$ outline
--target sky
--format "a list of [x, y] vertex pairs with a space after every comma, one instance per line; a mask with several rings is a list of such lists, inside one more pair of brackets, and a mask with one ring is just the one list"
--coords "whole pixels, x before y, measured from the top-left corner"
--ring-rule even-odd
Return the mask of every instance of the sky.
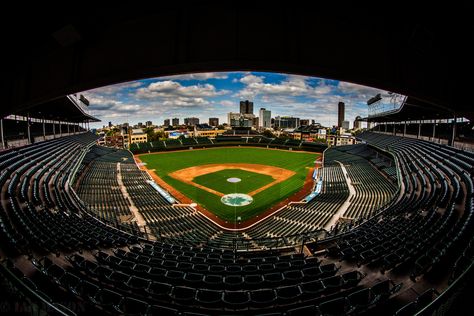
[[201, 123], [207, 123], [209, 117], [218, 117], [221, 124], [227, 122], [227, 112], [239, 112], [239, 101], [244, 100], [254, 101], [254, 114], [258, 117], [258, 110], [263, 107], [271, 111], [272, 116], [292, 116], [315, 121], [329, 127], [337, 124], [337, 107], [339, 100], [345, 103], [345, 120], [350, 121], [351, 128], [356, 116], [367, 117], [367, 100], [379, 93], [386, 95], [386, 91], [336, 80], [305, 76], [263, 72], [213, 72], [211, 73], [198, 73], [146, 79], [103, 87], [87, 91], [81, 93], [90, 101], [89, 110], [92, 115], [98, 118], [103, 122], [91, 124], [91, 127], [98, 128], [111, 122], [116, 125], [126, 122], [133, 124], [149, 121], [162, 126], [164, 119], [178, 117], [182, 124], [185, 117], [198, 117]]

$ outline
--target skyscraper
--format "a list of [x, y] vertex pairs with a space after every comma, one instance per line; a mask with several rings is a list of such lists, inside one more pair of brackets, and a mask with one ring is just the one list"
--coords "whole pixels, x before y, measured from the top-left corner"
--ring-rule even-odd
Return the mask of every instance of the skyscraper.
[[282, 129], [291, 128], [296, 128], [300, 126], [300, 119], [295, 117], [289, 116], [279, 116], [275, 117], [275, 126]]
[[240, 101], [240, 113], [243, 114], [253, 114], [253, 103], [247, 100], [245, 101]]
[[170, 119], [165, 119], [164, 122], [163, 126], [164, 125], [165, 126], [169, 126], [170, 124]]
[[344, 121], [345, 115], [345, 106], [344, 102], [339, 102], [338, 105], [338, 127], [342, 127], [342, 122]]
[[218, 126], [219, 124], [219, 118], [218, 118], [212, 117], [214, 118], [209, 118], [209, 125], [212, 126]]
[[194, 126], [199, 124], [199, 118], [193, 117], [188, 117], [190, 118], [185, 118], [184, 120], [184, 124], [188, 126]]
[[174, 126], [178, 126], [179, 124], [179, 118], [173, 118], [172, 121], [172, 125]]
[[259, 113], [259, 122], [258, 124], [260, 128], [270, 128], [271, 126], [271, 111], [264, 108], [260, 108]]

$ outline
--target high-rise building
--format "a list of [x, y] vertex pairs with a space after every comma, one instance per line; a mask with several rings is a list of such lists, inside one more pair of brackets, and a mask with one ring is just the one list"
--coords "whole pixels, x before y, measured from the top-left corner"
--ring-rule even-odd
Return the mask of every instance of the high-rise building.
[[194, 126], [198, 124], [199, 124], [199, 118], [193, 117], [188, 117], [190, 118], [185, 118], [184, 120], [184, 124], [188, 126]]
[[112, 123], [110, 120], [108, 123], [108, 127], [111, 128], [112, 127]]
[[253, 114], [253, 102], [247, 100], [245, 101], [240, 101], [240, 113], [243, 114]]
[[338, 105], [338, 127], [342, 127], [342, 122], [344, 121], [345, 115], [345, 106], [344, 102], [339, 102]]
[[228, 124], [232, 127], [244, 127], [249, 128], [253, 126], [254, 124], [255, 116], [252, 114], [244, 114], [232, 112], [228, 113]]
[[255, 117], [255, 115], [252, 119], [251, 117], [252, 123], [252, 127], [253, 127], [257, 128], [259, 124], [259, 117]]
[[142, 122], [138, 122], [137, 125], [140, 129], [141, 128], [143, 127], [143, 123]]
[[259, 122], [258, 124], [260, 128], [270, 128], [271, 126], [271, 111], [264, 108], [260, 108], [259, 113]]
[[361, 127], [361, 122], [362, 124], [361, 117], [359, 116], [357, 116], [354, 121], [353, 126], [354, 129], [360, 129]]
[[215, 118], [215, 117], [213, 118], [209, 118], [209, 125], [214, 127], [219, 125], [219, 118]]
[[348, 121], [342, 121], [342, 123], [341, 127], [346, 130], [350, 129], [349, 128], [349, 126], [350, 122]]
[[164, 124], [162, 125], [166, 126], [170, 126], [170, 119], [165, 119], [164, 122]]
[[172, 126], [178, 126], [179, 124], [179, 118], [173, 118], [172, 121]]
[[310, 121], [309, 119], [301, 119], [300, 122], [300, 126], [308, 126]]
[[276, 117], [275, 118], [275, 127], [277, 127], [281, 129], [292, 128], [296, 128], [300, 126], [300, 119], [295, 117], [287, 116], [281, 116], [283, 117], [278, 116]]
[[153, 121], [146, 121], [145, 125], [147, 126], [145, 127], [149, 127], [153, 125], [152, 122]]
[[231, 126], [238, 126], [238, 122], [241, 115], [239, 114], [241, 113], [229, 112], [228, 115], [228, 124]]

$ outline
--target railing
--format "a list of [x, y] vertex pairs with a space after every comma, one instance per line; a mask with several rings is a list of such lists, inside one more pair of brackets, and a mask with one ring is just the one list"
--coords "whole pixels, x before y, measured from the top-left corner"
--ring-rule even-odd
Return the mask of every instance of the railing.
[[468, 289], [472, 290], [474, 279], [474, 261], [458, 278], [431, 303], [416, 314], [417, 316], [434, 315], [452, 315], [452, 309], [458, 308], [458, 310], [462, 310], [463, 307], [471, 309], [471, 301], [460, 301], [463, 299], [468, 299], [472, 298], [469, 294]]
[[[422, 140], [432, 142], [438, 144], [449, 146], [449, 140], [447, 139], [439, 138], [435, 138], [428, 136], [424, 136], [420, 135], [420, 136], [413, 134], [406, 134], [402, 136], [402, 135], [397, 134], [396, 136], [409, 138]], [[454, 141], [454, 144], [449, 147], [454, 147], [454, 148], [471, 152], [474, 152], [474, 144], [457, 141]], [[393, 136], [394, 134], [392, 132], [388, 132], [378, 131], [373, 130], [370, 132], [381, 134], [389, 135]]]
[[230, 249], [235, 252], [242, 251], [277, 250], [275, 249], [293, 248], [298, 247], [302, 249], [306, 243], [313, 243], [325, 238], [329, 233], [323, 229], [318, 229], [318, 230], [283, 236], [274, 237], [258, 238], [247, 239], [243, 238], [233, 238], [226, 242], [224, 241], [216, 241], [208, 240], [200, 241], [187, 237], [171, 237], [159, 236], [157, 240], [161, 242], [176, 244], [196, 246], [196, 245], [222, 249]]
[[[3, 261], [0, 265], [0, 276], [4, 277], [5, 281], [9, 283], [18, 293], [17, 301], [3, 301], [4, 298], [0, 298], [0, 313], [14, 314], [15, 313], [33, 315], [49, 315], [72, 316], [77, 314], [71, 309], [75, 309], [79, 312], [83, 312], [85, 307], [80, 305], [67, 307], [58, 303], [52, 303], [43, 297], [36, 291], [28, 286], [5, 266]], [[69, 304], [69, 302], [61, 302], [64, 303]]]

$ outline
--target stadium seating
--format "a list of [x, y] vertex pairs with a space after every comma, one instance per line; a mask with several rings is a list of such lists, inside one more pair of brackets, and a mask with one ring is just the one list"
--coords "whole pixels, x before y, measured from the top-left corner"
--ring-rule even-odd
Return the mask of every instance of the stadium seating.
[[[28, 303], [43, 304], [63, 315], [95, 313], [133, 315], [152, 314], [168, 315], [272, 314], [281, 315], [365, 313], [379, 314], [384, 310], [404, 316], [419, 311], [434, 301], [445, 285], [432, 286], [432, 276], [441, 274], [452, 283], [472, 264], [474, 223], [472, 168], [474, 156], [448, 147], [417, 140], [371, 133], [358, 135], [367, 145], [327, 150], [322, 171], [323, 191], [307, 204], [290, 204], [275, 215], [237, 235], [215, 226], [192, 208], [172, 205], [147, 184], [148, 175], [139, 170], [129, 152], [94, 146], [95, 136], [86, 132], [0, 153], [0, 180], [2, 199], [0, 214], [0, 233], [2, 256], [0, 272], [8, 286], [22, 293]], [[295, 248], [302, 234], [317, 230], [328, 223], [337, 210], [350, 197], [343, 167], [355, 188], [354, 207], [345, 211], [365, 220], [353, 222], [352, 228], [340, 234], [327, 234], [329, 238]], [[134, 225], [126, 225], [116, 217], [132, 216], [128, 208], [133, 202], [157, 240], [150, 240]], [[235, 249], [231, 243], [236, 237], [249, 240], [256, 249]], [[397, 299], [416, 282], [419, 294], [412, 301]], [[286, 241], [279, 246], [265, 249], [262, 237], [278, 237]], [[396, 167], [397, 182], [388, 173], [382, 174], [387, 167]], [[374, 160], [373, 152], [384, 153], [380, 160]], [[402, 193], [394, 196], [398, 182]]]

